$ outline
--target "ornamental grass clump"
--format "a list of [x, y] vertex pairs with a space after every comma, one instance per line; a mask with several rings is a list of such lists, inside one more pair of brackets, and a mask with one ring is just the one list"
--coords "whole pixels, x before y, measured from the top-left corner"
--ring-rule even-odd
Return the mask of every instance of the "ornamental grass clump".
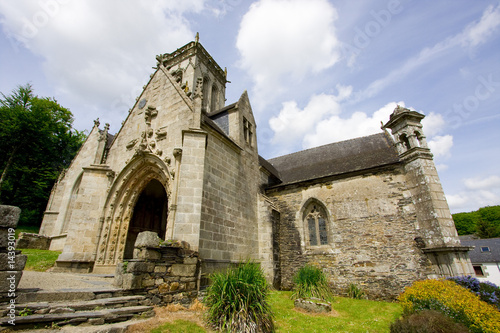
[[493, 306], [485, 302], [481, 301], [479, 297], [465, 288], [456, 284], [455, 282], [447, 280], [425, 280], [415, 282], [412, 286], [406, 289], [398, 298], [403, 310], [404, 315], [409, 315], [424, 310], [435, 310], [441, 312], [455, 321], [464, 324], [472, 333], [500, 333], [500, 312]]
[[328, 285], [326, 277], [322, 270], [314, 266], [310, 265], [305, 265], [295, 274], [294, 279], [295, 286], [294, 286], [292, 294], [292, 298], [296, 299], [301, 298], [317, 298], [327, 300], [331, 300], [333, 297], [331, 290]]
[[274, 332], [273, 314], [267, 300], [269, 288], [263, 272], [257, 264], [251, 262], [247, 262], [224, 272], [215, 273], [210, 276], [211, 284], [208, 288], [204, 303], [208, 307], [207, 316], [208, 324], [215, 329], [225, 332]]

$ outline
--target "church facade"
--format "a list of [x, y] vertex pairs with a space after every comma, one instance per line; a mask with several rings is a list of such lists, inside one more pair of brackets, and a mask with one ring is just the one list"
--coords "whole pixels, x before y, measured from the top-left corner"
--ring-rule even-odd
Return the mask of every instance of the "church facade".
[[465, 247], [461, 247], [420, 121], [424, 115], [398, 106], [379, 134], [331, 144], [267, 160], [258, 155], [256, 125], [246, 91], [234, 104], [225, 105], [226, 74], [196, 39], [174, 52], [157, 56], [157, 67], [117, 133], [112, 135], [96, 121], [86, 141], [69, 167], [54, 186], [39, 233], [51, 237], [51, 249], [63, 251], [56, 262], [56, 271], [112, 273], [118, 263], [131, 259], [135, 240], [140, 231], [155, 231], [162, 239], [186, 241], [202, 258], [202, 275], [250, 259], [260, 263], [270, 282], [277, 288], [291, 288], [294, 273], [305, 263], [317, 265], [325, 271], [333, 287], [341, 293], [351, 282], [360, 285], [372, 298], [392, 298], [415, 280], [436, 277], [474, 274]]

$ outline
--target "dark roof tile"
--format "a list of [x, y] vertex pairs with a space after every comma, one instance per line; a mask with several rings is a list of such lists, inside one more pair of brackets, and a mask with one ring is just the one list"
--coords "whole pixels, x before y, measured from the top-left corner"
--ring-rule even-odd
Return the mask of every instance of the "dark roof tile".
[[392, 140], [387, 133], [379, 133], [373, 135], [334, 143], [267, 160], [278, 171], [282, 181], [280, 185], [284, 185], [326, 177], [364, 170], [379, 167], [396, 163], [400, 161], [399, 157]]

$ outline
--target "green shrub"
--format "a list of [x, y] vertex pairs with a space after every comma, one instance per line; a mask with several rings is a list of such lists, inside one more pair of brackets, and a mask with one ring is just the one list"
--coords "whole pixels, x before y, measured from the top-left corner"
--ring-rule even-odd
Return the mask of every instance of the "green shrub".
[[479, 297], [468, 290], [452, 281], [446, 280], [426, 280], [415, 282], [412, 286], [406, 289], [398, 298], [405, 315], [409, 315], [424, 310], [434, 310], [439, 311], [458, 322], [463, 323], [472, 332], [476, 333], [489, 332], [500, 333], [500, 312], [493, 306], [480, 300]]
[[425, 310], [399, 319], [392, 323], [390, 329], [390, 333], [468, 333], [469, 331], [463, 324], [457, 323], [440, 312], [431, 310]]
[[295, 285], [293, 290], [292, 297], [296, 299], [299, 298], [318, 298], [327, 300], [331, 300], [333, 298], [331, 290], [328, 285], [325, 275], [322, 270], [314, 266], [310, 265], [305, 265], [296, 273], [294, 277], [294, 281]]
[[207, 294], [204, 300], [205, 305], [208, 307], [207, 316], [208, 325], [226, 332], [274, 332], [273, 314], [267, 300], [269, 288], [263, 272], [257, 264], [251, 262], [247, 262], [222, 273], [214, 273], [210, 277], [212, 283], [207, 289]]
[[355, 299], [365, 299], [366, 297], [366, 296], [365, 292], [356, 285], [351, 283], [347, 289], [347, 293], [348, 297]]

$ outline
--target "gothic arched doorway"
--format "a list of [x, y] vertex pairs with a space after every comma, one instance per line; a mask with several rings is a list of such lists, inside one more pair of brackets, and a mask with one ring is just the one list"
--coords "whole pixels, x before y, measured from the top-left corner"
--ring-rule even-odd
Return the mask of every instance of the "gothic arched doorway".
[[165, 238], [168, 210], [168, 203], [167, 194], [162, 184], [157, 179], [152, 179], [146, 186], [139, 196], [135, 205], [128, 229], [124, 255], [123, 259], [132, 259], [134, 246], [138, 233], [145, 231], [152, 231], [157, 232], [159, 237], [163, 239]]

